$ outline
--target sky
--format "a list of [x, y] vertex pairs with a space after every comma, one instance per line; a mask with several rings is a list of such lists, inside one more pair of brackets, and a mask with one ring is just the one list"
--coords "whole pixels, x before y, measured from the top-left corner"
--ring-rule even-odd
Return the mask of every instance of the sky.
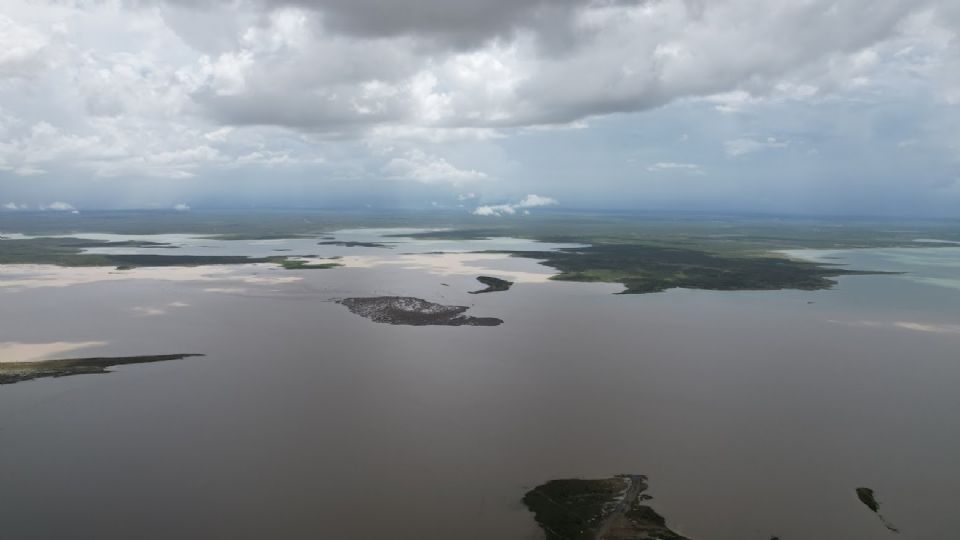
[[476, 0], [4, 0], [0, 6], [0, 212], [134, 208], [317, 207], [446, 209], [486, 216], [521, 215], [549, 208], [960, 217], [960, 2], [953, 0]]

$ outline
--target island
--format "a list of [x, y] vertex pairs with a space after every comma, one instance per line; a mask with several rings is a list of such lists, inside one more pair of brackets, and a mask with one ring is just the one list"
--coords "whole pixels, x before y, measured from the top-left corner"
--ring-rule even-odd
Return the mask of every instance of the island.
[[108, 368], [119, 365], [136, 364], [176, 360], [192, 357], [205, 356], [201, 354], [167, 354], [165, 355], [153, 355], [122, 357], [99, 357], [22, 362], [0, 362], [0, 385], [17, 383], [39, 378], [52, 377], [59, 377], [84, 374], [101, 374], [110, 372]]
[[861, 502], [875, 514], [876, 514], [886, 528], [895, 533], [899, 533], [899, 529], [891, 523], [879, 512], [880, 506], [873, 489], [866, 487], [858, 487], [855, 491], [858, 498]]
[[664, 518], [649, 506], [641, 503], [652, 498], [646, 492], [648, 488], [646, 475], [619, 475], [611, 478], [597, 479], [569, 479], [551, 480], [530, 490], [523, 498], [523, 503], [534, 515], [535, 520], [544, 532], [547, 540], [687, 540], [685, 537], [669, 529]]
[[360, 247], [381, 248], [392, 249], [392, 246], [383, 243], [375, 242], [349, 241], [334, 241], [328, 241], [318, 242], [318, 245], [327, 245], [345, 247]]
[[397, 325], [426, 326], [430, 325], [453, 326], [497, 326], [503, 323], [502, 319], [491, 317], [475, 317], [462, 314], [469, 308], [465, 306], [448, 306], [413, 297], [393, 296], [382, 296], [380, 297], [365, 297], [341, 299], [336, 302], [346, 307], [353, 313], [364, 317], [374, 322]]
[[476, 279], [487, 287], [476, 291], [470, 291], [469, 294], [478, 294], [492, 292], [506, 291], [510, 289], [513, 284], [513, 282], [494, 277], [486, 276], [478, 276]]
[[304, 258], [297, 258], [285, 257], [277, 261], [284, 268], [288, 270], [326, 269], [330, 269], [342, 266], [340, 263], [334, 262], [312, 262], [316, 259]]

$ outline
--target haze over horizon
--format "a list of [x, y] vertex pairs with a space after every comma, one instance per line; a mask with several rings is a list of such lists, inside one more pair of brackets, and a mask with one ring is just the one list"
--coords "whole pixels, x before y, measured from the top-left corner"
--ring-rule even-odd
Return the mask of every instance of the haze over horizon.
[[385, 2], [374, 0], [263, 0], [186, 2], [175, 0], [37, 2], [10, 0], [0, 10], [0, 212], [47, 209], [282, 207], [441, 208], [490, 217], [536, 212], [545, 207], [816, 214], [960, 217], [960, 4], [946, 0], [810, 1], [773, 4], [757, 0], [557, 1], [526, 0]]

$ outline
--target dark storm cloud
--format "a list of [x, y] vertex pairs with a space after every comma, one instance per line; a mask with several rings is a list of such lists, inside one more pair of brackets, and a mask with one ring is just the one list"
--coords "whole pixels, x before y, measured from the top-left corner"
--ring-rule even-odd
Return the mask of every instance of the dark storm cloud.
[[[305, 9], [322, 15], [324, 29], [361, 38], [388, 38], [402, 36], [414, 36], [459, 49], [474, 47], [494, 38], [511, 36], [518, 28], [534, 27], [549, 42], [557, 41], [550, 34], [567, 34], [570, 13], [578, 9], [638, 5], [650, 0], [426, 0], [407, 1], [387, 0], [251, 0], [250, 4], [264, 10], [293, 7]], [[166, 0], [168, 4], [194, 8], [230, 5], [227, 0], [188, 1], [184, 0]], [[690, 0], [691, 5], [695, 5], [698, 0]]]
[[[212, 116], [223, 122], [239, 124], [271, 124], [320, 131], [389, 123], [450, 127], [510, 127], [566, 123], [599, 115], [646, 110], [683, 98], [740, 90], [764, 95], [784, 79], [801, 73], [818, 84], [830, 84], [830, 63], [890, 37], [908, 16], [921, 10], [925, 3], [900, 0], [817, 1], [771, 5], [753, 0], [714, 2], [663, 0], [654, 2], [505, 0], [469, 1], [420, 0], [415, 2], [376, 0], [261, 0], [254, 4], [264, 12], [259, 41], [249, 38], [238, 46], [248, 62], [242, 68], [242, 86], [230, 92], [201, 89], [194, 95]], [[297, 39], [290, 39], [291, 25], [276, 22], [280, 7], [305, 10]]]

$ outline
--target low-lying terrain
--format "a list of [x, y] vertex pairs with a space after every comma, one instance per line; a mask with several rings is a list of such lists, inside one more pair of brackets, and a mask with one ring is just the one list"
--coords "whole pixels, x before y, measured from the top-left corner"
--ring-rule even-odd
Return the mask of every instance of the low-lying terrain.
[[341, 299], [337, 302], [347, 307], [351, 312], [379, 323], [419, 326], [433, 325], [454, 326], [497, 326], [503, 323], [501, 319], [490, 317], [475, 317], [462, 314], [469, 308], [465, 306], [447, 306], [412, 297], [386, 296], [382, 297], [354, 298]]
[[859, 487], [855, 490], [858, 498], [861, 502], [875, 514], [876, 514], [886, 528], [892, 532], [899, 533], [899, 529], [887, 520], [880, 512], [880, 505], [876, 497], [873, 489], [866, 487]]
[[200, 354], [167, 354], [124, 357], [99, 357], [23, 362], [0, 362], [0, 385], [17, 383], [39, 378], [52, 377], [59, 377], [84, 374], [97, 374], [110, 373], [108, 368], [119, 365], [136, 364], [176, 360], [189, 357], [204, 356]]
[[687, 249], [627, 244], [599, 244], [586, 247], [539, 252], [510, 252], [515, 256], [540, 259], [542, 263], [561, 271], [551, 279], [569, 281], [620, 283], [625, 286], [624, 294], [659, 292], [673, 288], [720, 290], [766, 290], [789, 289], [813, 290], [830, 288], [836, 282], [830, 278], [837, 276], [872, 273], [774, 256], [728, 256]]
[[478, 276], [477, 280], [487, 286], [483, 289], [468, 292], [471, 294], [476, 294], [506, 291], [510, 289], [513, 284], [513, 282], [494, 277], [486, 276]]
[[668, 528], [665, 519], [649, 506], [641, 503], [651, 498], [646, 492], [648, 488], [646, 477], [641, 475], [620, 475], [612, 478], [596, 479], [571, 479], [551, 480], [527, 492], [523, 501], [549, 540], [686, 540], [684, 537]]
[[393, 246], [384, 243], [376, 242], [350, 241], [344, 241], [328, 240], [326, 241], [318, 242], [318, 245], [324, 245], [344, 247], [358, 247], [381, 248], [391, 249]]

